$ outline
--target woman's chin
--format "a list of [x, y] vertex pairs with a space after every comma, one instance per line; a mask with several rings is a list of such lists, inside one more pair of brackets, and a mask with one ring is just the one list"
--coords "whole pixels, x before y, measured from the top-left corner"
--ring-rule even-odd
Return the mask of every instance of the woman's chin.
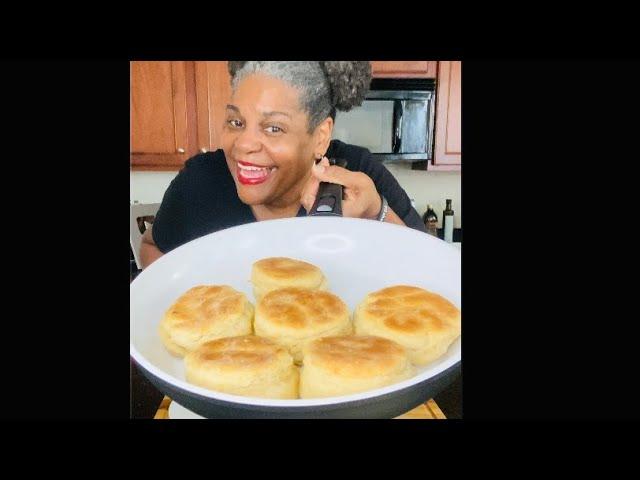
[[254, 186], [249, 188], [241, 184], [237, 184], [237, 190], [238, 196], [242, 202], [248, 205], [259, 205], [264, 204], [268, 196], [268, 191], [261, 191]]

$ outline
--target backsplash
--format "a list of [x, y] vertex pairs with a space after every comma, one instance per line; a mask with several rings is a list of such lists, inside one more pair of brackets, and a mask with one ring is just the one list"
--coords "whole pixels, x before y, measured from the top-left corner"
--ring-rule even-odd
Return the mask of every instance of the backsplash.
[[[454, 228], [461, 228], [461, 172], [439, 172], [411, 170], [410, 164], [395, 163], [385, 165], [398, 181], [410, 197], [414, 199], [418, 213], [422, 216], [427, 208], [427, 204], [431, 204], [438, 216], [438, 227], [442, 226], [441, 219], [447, 197], [451, 199], [454, 212]], [[138, 171], [130, 173], [130, 198], [132, 202], [136, 200], [140, 203], [160, 203], [165, 191], [178, 172], [174, 171], [169, 172]]]
[[178, 172], [176, 171], [135, 171], [130, 172], [130, 202], [138, 201], [138, 203], [160, 203], [166, 190], [171, 182]]
[[462, 228], [461, 221], [461, 172], [456, 172], [411, 170], [411, 165], [407, 163], [389, 163], [384, 166], [391, 172], [409, 196], [415, 201], [416, 209], [421, 216], [426, 212], [428, 203], [432, 206], [438, 217], [438, 227], [442, 227], [442, 213], [446, 205], [446, 199], [451, 199], [454, 212], [454, 228]]

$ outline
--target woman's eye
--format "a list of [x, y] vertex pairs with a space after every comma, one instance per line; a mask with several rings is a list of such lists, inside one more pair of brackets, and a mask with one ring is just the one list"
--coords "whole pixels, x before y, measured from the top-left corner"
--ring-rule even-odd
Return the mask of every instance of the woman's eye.
[[265, 129], [270, 133], [278, 133], [282, 132], [282, 129], [280, 127], [276, 126], [269, 126]]
[[234, 119], [230, 119], [232, 120], [228, 120], [228, 124], [232, 127], [236, 128], [240, 128], [242, 127], [242, 123], [240, 120]]

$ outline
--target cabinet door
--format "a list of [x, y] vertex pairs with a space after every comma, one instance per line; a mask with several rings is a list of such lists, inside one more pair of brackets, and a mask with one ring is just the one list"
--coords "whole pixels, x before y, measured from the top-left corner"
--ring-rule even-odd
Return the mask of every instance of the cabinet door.
[[455, 170], [460, 169], [461, 163], [461, 61], [441, 61], [439, 64], [435, 126], [435, 142], [433, 166], [436, 171], [438, 167], [442, 169]]
[[130, 104], [130, 128], [131, 162], [136, 169], [169, 170], [181, 167], [185, 160], [197, 151], [196, 132], [194, 62], [171, 62], [135, 61], [131, 63]]
[[436, 78], [437, 72], [437, 61], [371, 61], [372, 71], [373, 78]]
[[221, 135], [225, 117], [225, 109], [230, 100], [231, 94], [230, 77], [226, 61], [195, 62], [198, 122], [199, 151], [214, 151], [221, 147]]

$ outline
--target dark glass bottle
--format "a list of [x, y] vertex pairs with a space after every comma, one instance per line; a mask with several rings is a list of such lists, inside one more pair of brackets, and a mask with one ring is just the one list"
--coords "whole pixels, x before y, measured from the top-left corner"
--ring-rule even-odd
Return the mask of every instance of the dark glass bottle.
[[437, 227], [438, 218], [435, 212], [429, 204], [427, 210], [423, 216], [423, 220], [427, 233], [428, 233], [438, 238]]
[[443, 213], [443, 220], [444, 240], [448, 242], [453, 242], [453, 234], [454, 216], [454, 212], [451, 205], [452, 201], [451, 199], [446, 199], [446, 207]]

